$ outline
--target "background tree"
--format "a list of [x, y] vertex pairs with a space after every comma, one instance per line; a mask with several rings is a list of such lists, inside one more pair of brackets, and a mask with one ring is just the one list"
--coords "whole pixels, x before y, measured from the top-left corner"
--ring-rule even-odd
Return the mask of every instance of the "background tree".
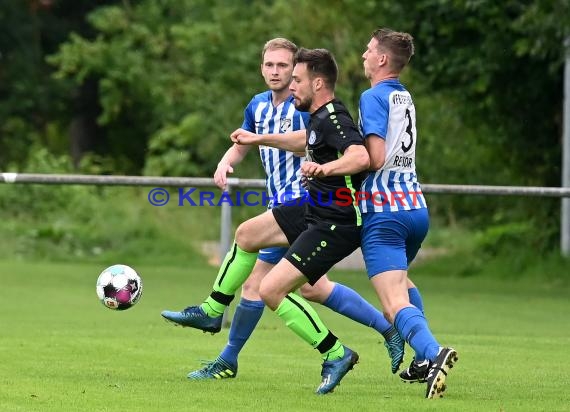
[[[457, 1], [426, 0], [400, 2], [399, 7], [408, 10], [408, 19], [401, 26], [415, 35], [417, 48], [412, 69], [422, 78], [423, 86], [446, 98], [447, 105], [452, 102], [451, 112], [458, 115], [462, 123], [454, 137], [440, 128], [427, 129], [428, 150], [443, 155], [438, 164], [444, 166], [439, 170], [427, 167], [429, 172], [438, 182], [482, 184], [559, 186], [561, 182], [561, 161], [564, 41], [570, 34], [570, 4], [566, 1], [507, 1], [499, 3], [488, 1]], [[477, 225], [504, 224], [507, 231], [513, 229], [518, 238], [545, 248], [557, 241], [560, 202], [556, 199], [513, 198], [490, 202], [486, 199], [469, 197], [450, 201], [441, 197], [437, 202], [443, 200], [459, 214], [468, 214]], [[450, 122], [442, 112], [438, 119]], [[515, 229], [509, 222], [519, 222]], [[437, 98], [429, 103], [432, 107]]]
[[[70, 31], [73, 30], [88, 38], [92, 33], [91, 27], [85, 23], [84, 16], [95, 7], [112, 2], [108, 0], [102, 0], [97, 3], [87, 0], [34, 0], [18, 1], [10, 0], [2, 3], [0, 10], [0, 25], [2, 29], [0, 42], [0, 168], [5, 169], [10, 164], [21, 167], [26, 161], [31, 147], [46, 147], [55, 152], [66, 152], [77, 143], [73, 140], [77, 134], [69, 133], [69, 123], [74, 117], [82, 113], [76, 109], [86, 106], [97, 109], [97, 95], [90, 94], [81, 99], [82, 94], [89, 93], [89, 84], [74, 92], [69, 82], [54, 80], [51, 76], [55, 69], [45, 62], [45, 56], [57, 51], [61, 43], [65, 41]], [[84, 132], [93, 135], [98, 133], [96, 122], [91, 122], [88, 129]], [[92, 150], [97, 142], [92, 142], [87, 149]], [[84, 104], [73, 104], [78, 99], [83, 100]]]
[[[0, 165], [21, 164], [41, 146], [54, 153], [72, 153], [76, 168], [82, 159], [91, 166], [89, 172], [165, 175], [211, 175], [218, 160], [229, 144], [227, 134], [241, 124], [243, 106], [264, 86], [259, 71], [261, 44], [270, 37], [285, 36], [305, 47], [325, 47], [334, 51], [341, 69], [337, 94], [355, 114], [360, 93], [370, 85], [363, 76], [361, 55], [373, 29], [382, 25], [414, 34], [417, 52], [402, 79], [415, 95], [420, 135], [418, 164], [422, 182], [449, 183], [559, 186], [560, 182], [563, 41], [569, 35], [570, 15], [568, 0], [508, 0], [499, 4], [489, 1], [430, 0], [387, 2], [348, 0], [333, 2], [321, 0], [238, 0], [166, 0], [112, 1], [30, 0], [26, 2], [9, 2], [0, 9], [0, 22], [7, 33], [1, 40], [0, 93]], [[529, 199], [439, 196], [429, 200], [435, 217], [471, 223], [477, 227], [498, 226], [546, 246], [555, 242], [558, 224], [558, 200], [541, 200], [530, 205]], [[241, 176], [261, 176], [257, 161], [239, 167]]]

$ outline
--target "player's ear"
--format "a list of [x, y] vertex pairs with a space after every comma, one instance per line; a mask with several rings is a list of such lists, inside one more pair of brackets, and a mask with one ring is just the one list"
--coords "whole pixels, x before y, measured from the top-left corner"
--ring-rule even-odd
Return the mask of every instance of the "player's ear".
[[321, 77], [317, 77], [313, 80], [312, 84], [313, 92], [314, 93], [323, 88], [324, 84], [323, 80]]

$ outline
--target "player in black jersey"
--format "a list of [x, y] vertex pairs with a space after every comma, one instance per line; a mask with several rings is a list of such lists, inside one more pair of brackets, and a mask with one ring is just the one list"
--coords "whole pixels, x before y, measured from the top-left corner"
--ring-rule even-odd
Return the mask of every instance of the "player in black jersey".
[[[301, 166], [308, 185], [310, 198], [286, 203], [242, 223], [236, 231], [234, 245], [220, 269], [214, 290], [203, 305], [228, 305], [235, 292], [247, 277], [252, 268], [244, 266], [244, 255], [256, 255], [260, 249], [272, 246], [291, 245], [286, 255], [265, 277], [260, 288], [260, 295], [268, 307], [277, 313], [291, 330], [321, 353], [323, 358], [322, 379], [316, 393], [323, 394], [331, 392], [358, 360], [358, 354], [346, 347], [327, 329], [311, 306], [299, 296], [291, 293], [307, 281], [313, 284], [335, 264], [359, 247], [361, 222], [360, 213], [354, 202], [355, 190], [361, 185], [363, 171], [369, 168], [369, 156], [357, 128], [345, 107], [335, 99], [334, 92], [338, 71], [334, 58], [329, 51], [322, 49], [300, 49], [296, 56], [296, 62], [290, 87], [296, 109], [311, 112], [311, 123], [306, 136], [308, 161]], [[208, 317], [197, 307], [193, 307], [189, 317], [197, 319], [191, 326], [208, 331]], [[339, 190], [343, 191], [342, 201], [346, 203], [346, 193], [353, 197], [349, 206], [342, 206], [335, 203]]]
[[[309, 196], [299, 204], [306, 207], [303, 214], [295, 207], [287, 207], [277, 208], [274, 212], [275, 219], [287, 237], [291, 245], [284, 257], [302, 273], [299, 281], [307, 279], [312, 285], [336, 263], [360, 246], [360, 237], [361, 216], [357, 206], [346, 206], [346, 200], [338, 195], [348, 193], [354, 196], [357, 188], [361, 185], [364, 175], [359, 169], [368, 161], [362, 151], [363, 140], [350, 114], [341, 102], [335, 99], [329, 100], [325, 99], [324, 104], [316, 108], [308, 106], [309, 102], [297, 98], [294, 93], [296, 107], [311, 112], [311, 121], [307, 130], [306, 155], [307, 161], [300, 166], [305, 178]], [[272, 296], [278, 289], [272, 287], [267, 293]], [[291, 89], [297, 89], [295, 76]], [[311, 97], [314, 106], [319, 101]]]
[[343, 155], [349, 146], [363, 144], [363, 140], [350, 114], [341, 102], [335, 99], [318, 108], [311, 116], [311, 121], [307, 130], [307, 143], [306, 152], [307, 162], [302, 167], [302, 171], [315, 177], [308, 180], [309, 195], [311, 200], [308, 207], [307, 218], [313, 221], [334, 222], [338, 224], [354, 225], [361, 226], [360, 214], [357, 207], [346, 207], [346, 199], [341, 194], [349, 194], [353, 196], [359, 189], [366, 174], [362, 172], [347, 176], [338, 174], [338, 169], [333, 176], [329, 169], [333, 163]]
[[[329, 51], [322, 49], [301, 49], [296, 56], [296, 62], [290, 87], [298, 110], [305, 110], [311, 112], [311, 121], [305, 135], [298, 133], [291, 134], [289, 139], [275, 139], [273, 135], [252, 136], [239, 130], [231, 135], [233, 143], [244, 144], [262, 144], [293, 151], [305, 146], [307, 161], [300, 167], [307, 180], [309, 197], [294, 206], [283, 206], [272, 210], [273, 219], [260, 220], [257, 224], [269, 224], [268, 230], [273, 231], [272, 223], [279, 229], [263, 238], [275, 241], [284, 235], [291, 246], [284, 258], [269, 273], [261, 283], [260, 294], [267, 306], [277, 313], [291, 330], [308, 343], [320, 351], [324, 360], [321, 385], [317, 389], [317, 393], [323, 394], [331, 392], [358, 360], [358, 355], [344, 345], [327, 329], [311, 306], [300, 297], [290, 293], [305, 282], [314, 283], [330, 268], [357, 248], [360, 244], [361, 217], [354, 198], [363, 178], [362, 172], [369, 168], [369, 158], [363, 147], [363, 140], [349, 113], [342, 103], [335, 99], [334, 90], [338, 72], [335, 60]], [[252, 248], [259, 246], [259, 237], [247, 236], [241, 240], [242, 247]], [[254, 229], [248, 226], [254, 222], [242, 223], [243, 233], [253, 233]]]
[[323, 356], [322, 379], [316, 393], [323, 394], [331, 392], [358, 360], [358, 354], [342, 344], [334, 334], [328, 330], [312, 307], [300, 297], [291, 293], [305, 282], [314, 283], [336, 263], [354, 251], [360, 244], [361, 217], [357, 206], [340, 206], [335, 202], [339, 190], [346, 190], [354, 196], [362, 181], [362, 172], [369, 167], [369, 158], [358, 129], [344, 105], [335, 98], [334, 91], [338, 73], [338, 69], [333, 55], [326, 49], [300, 49], [297, 53], [291, 88], [297, 110], [305, 110], [311, 112], [311, 120], [306, 139], [307, 161], [301, 166], [303, 175], [307, 178], [310, 199], [305, 203], [306, 213], [301, 215], [299, 206], [285, 206], [273, 209], [273, 215], [281, 230], [275, 238], [285, 236], [291, 245], [286, 255], [269, 273], [261, 283], [260, 294], [266, 305], [276, 313], [294, 333], [319, 351]]

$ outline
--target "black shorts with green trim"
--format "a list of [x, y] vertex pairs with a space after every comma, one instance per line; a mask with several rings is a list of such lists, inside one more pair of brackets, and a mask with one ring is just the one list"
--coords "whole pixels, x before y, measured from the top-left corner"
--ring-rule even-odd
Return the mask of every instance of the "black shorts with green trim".
[[337, 225], [326, 222], [315, 222], [307, 223], [305, 219], [305, 206], [280, 206], [272, 210], [278, 224], [288, 239], [290, 246], [284, 257], [307, 277], [309, 284], [313, 285], [337, 263], [350, 254], [360, 246], [360, 226], [350, 225]]

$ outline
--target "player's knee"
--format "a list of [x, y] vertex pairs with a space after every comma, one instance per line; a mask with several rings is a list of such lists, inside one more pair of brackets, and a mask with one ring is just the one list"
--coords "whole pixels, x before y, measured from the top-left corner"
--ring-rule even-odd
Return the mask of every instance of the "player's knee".
[[322, 291], [318, 288], [314, 287], [307, 283], [300, 288], [300, 292], [303, 298], [313, 302], [323, 302], [323, 300]]
[[262, 283], [259, 288], [259, 294], [260, 298], [264, 301], [269, 298], [269, 291], [265, 287], [262, 281]]
[[255, 242], [255, 238], [256, 238], [252, 232], [251, 227], [245, 222], [238, 226], [235, 233], [235, 241], [238, 246], [243, 250], [248, 252], [252, 252], [257, 251]]
[[274, 289], [268, 286], [265, 282], [261, 282], [259, 289], [259, 296], [264, 302], [271, 310], [275, 310], [280, 302], [277, 302], [277, 295]]
[[251, 279], [251, 276], [242, 286], [242, 297], [247, 299], [250, 300], [260, 300], [261, 298], [259, 292], [259, 281], [256, 279]]
[[304, 298], [313, 302], [324, 303], [329, 297], [333, 291], [337, 283], [331, 281], [326, 274], [318, 279], [312, 286], [308, 283], [304, 284], [300, 289], [301, 294]]

